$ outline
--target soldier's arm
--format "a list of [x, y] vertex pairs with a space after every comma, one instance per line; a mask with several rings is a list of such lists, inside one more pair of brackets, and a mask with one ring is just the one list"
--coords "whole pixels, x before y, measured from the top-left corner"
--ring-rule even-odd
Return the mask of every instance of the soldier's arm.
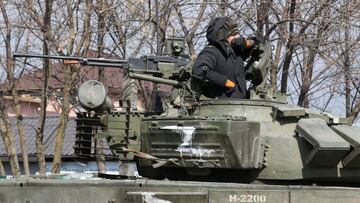
[[216, 65], [217, 63], [217, 58], [215, 48], [207, 47], [202, 51], [201, 51], [196, 60], [195, 61], [193, 68], [193, 74], [197, 76], [202, 77], [204, 68], [205, 65], [207, 68], [206, 76], [205, 78], [210, 81], [219, 86], [224, 87], [227, 81], [227, 77], [224, 75], [216, 71], [217, 69]]

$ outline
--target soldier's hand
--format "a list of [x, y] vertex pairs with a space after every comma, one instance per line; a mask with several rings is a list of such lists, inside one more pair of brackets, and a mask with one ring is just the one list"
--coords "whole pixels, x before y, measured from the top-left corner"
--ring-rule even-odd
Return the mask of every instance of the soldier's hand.
[[225, 87], [231, 88], [235, 87], [235, 83], [232, 81], [227, 79], [225, 85]]
[[248, 40], [245, 40], [245, 47], [246, 49], [253, 48], [254, 44], [255, 46], [255, 41], [250, 39], [246, 39]]
[[250, 48], [253, 48], [257, 46], [263, 42], [263, 40], [259, 37], [255, 36], [251, 36], [251, 37], [247, 39], [253, 41], [252, 47]]

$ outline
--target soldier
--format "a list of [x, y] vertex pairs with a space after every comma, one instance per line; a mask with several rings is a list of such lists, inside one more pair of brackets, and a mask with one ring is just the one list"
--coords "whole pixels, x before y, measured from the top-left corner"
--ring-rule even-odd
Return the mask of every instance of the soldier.
[[238, 24], [229, 17], [217, 17], [210, 22], [207, 29], [207, 36], [208, 44], [199, 54], [195, 61], [193, 68], [193, 75], [203, 77], [203, 71], [205, 66], [207, 70], [204, 77], [211, 82], [206, 84], [203, 88], [203, 94], [208, 97], [213, 98], [246, 98], [246, 86], [245, 75], [244, 60], [249, 56], [251, 49], [255, 47], [260, 41], [255, 37], [251, 39], [246, 39], [240, 36], [237, 28]]

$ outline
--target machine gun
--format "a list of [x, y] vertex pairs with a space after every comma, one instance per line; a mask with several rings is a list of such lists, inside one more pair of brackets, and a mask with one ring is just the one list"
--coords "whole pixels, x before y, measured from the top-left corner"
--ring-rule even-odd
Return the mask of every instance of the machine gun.
[[26, 54], [14, 53], [13, 56], [15, 58], [35, 58], [52, 59], [63, 60], [65, 64], [78, 64], [86, 66], [108, 67], [126, 69], [129, 71], [129, 76], [135, 79], [143, 79], [160, 83], [172, 85], [177, 86], [178, 82], [171, 80], [166, 79], [178, 79], [178, 72], [180, 68], [184, 66], [188, 63], [186, 58], [177, 58], [170, 56], [145, 56], [138, 58], [129, 58], [128, 60], [114, 59], [92, 58], [69, 56], [44, 55], [34, 54]]
[[70, 56], [47, 55], [14, 53], [12, 58], [37, 58], [50, 59], [63, 60], [65, 64], [78, 64], [88, 66], [108, 67], [125, 69], [129, 71], [129, 76], [135, 79], [152, 81], [158, 83], [166, 84], [174, 86], [179, 85], [179, 81], [187, 80], [189, 78], [182, 78], [181, 70], [189, 63], [188, 56], [189, 55], [183, 54], [183, 49], [184, 43], [182, 39], [175, 38], [167, 39], [165, 55], [159, 56], [143, 56], [139, 58], [129, 58], [128, 60], [118, 59], [91, 58]]
[[[179, 38], [170, 38], [166, 40], [165, 52], [164, 55], [158, 56], [150, 56], [146, 55], [139, 58], [119, 59], [89, 58], [83, 57], [69, 56], [47, 55], [14, 53], [13, 58], [39, 58], [48, 59], [63, 60], [64, 64], [79, 64], [85, 66], [93, 66], [102, 67], [119, 68], [127, 70], [128, 76], [134, 79], [149, 81], [162, 84], [170, 85], [180, 89], [182, 88], [189, 89], [191, 88], [184, 87], [185, 82], [190, 80], [191, 74], [191, 67], [188, 66], [189, 62], [189, 56], [184, 53], [184, 40]], [[89, 81], [82, 85], [81, 91], [79, 91], [79, 97], [80, 103], [86, 110], [100, 110], [107, 106], [106, 104], [110, 100], [106, 98], [106, 91], [101, 83], [94, 81]], [[92, 91], [98, 94], [93, 98], [83, 91], [87, 92]]]

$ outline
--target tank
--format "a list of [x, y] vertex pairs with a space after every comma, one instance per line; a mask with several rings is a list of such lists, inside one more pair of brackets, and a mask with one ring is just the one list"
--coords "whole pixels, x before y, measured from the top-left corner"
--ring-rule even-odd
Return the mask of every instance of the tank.
[[[153, 89], [151, 108], [144, 112], [135, 110], [128, 100], [119, 100], [121, 108], [113, 108], [105, 86], [100, 82], [92, 80], [86, 82], [78, 89], [78, 102], [84, 108], [77, 116], [75, 151], [79, 158], [85, 161], [95, 158], [96, 139], [105, 138], [111, 153], [104, 154], [108, 158], [120, 160], [122, 164], [119, 176], [100, 174], [95, 179], [87, 178], [89, 174], [74, 174], [81, 179], [71, 179], [67, 176], [43, 177], [30, 177], [0, 181], [0, 189], [1, 202], [148, 202], [187, 202], [267, 202], [271, 203], [286, 202], [359, 202], [360, 159], [359, 155], [360, 129], [349, 125], [347, 119], [337, 117], [325, 112], [317, 112], [287, 103], [287, 96], [271, 89], [266, 85], [271, 59], [271, 44], [263, 43], [253, 51], [247, 65], [246, 77], [250, 85], [248, 99], [215, 99], [207, 98], [202, 95], [202, 90], [207, 87], [206, 72], [200, 77], [191, 75], [191, 62], [183, 51], [184, 39], [169, 39], [166, 44], [166, 53], [161, 56], [145, 56], [128, 60], [102, 59], [65, 56], [14, 54], [14, 57], [30, 57], [69, 60], [74, 60], [85, 66], [98, 66], [118, 68], [125, 68], [132, 78], [173, 86], [171, 97], [165, 101], [159, 89]], [[124, 171], [136, 165], [137, 171]], [[98, 177], [114, 178], [122, 180], [105, 180]]]
[[[226, 182], [297, 185], [299, 184], [344, 185], [358, 186], [360, 179], [360, 129], [349, 125], [347, 119], [337, 117], [325, 112], [319, 112], [289, 104], [285, 95], [273, 90], [267, 86], [267, 77], [271, 60], [271, 45], [263, 42], [252, 54], [247, 66], [247, 79], [250, 83], [248, 99], [213, 99], [202, 96], [201, 92], [208, 82], [202, 77], [191, 76], [191, 62], [180, 68], [175, 79], [170, 77], [164, 78], [160, 75], [152, 76], [140, 75], [138, 78], [161, 83], [164, 79], [166, 83], [174, 86], [172, 99], [167, 102], [165, 110], [159, 113], [152, 113], [157, 111], [139, 112], [130, 108], [127, 102], [122, 100], [124, 110], [118, 111], [108, 108], [96, 109], [96, 113], [89, 113], [95, 109], [84, 106], [87, 111], [78, 115], [77, 138], [75, 149], [78, 156], [91, 157], [88, 143], [97, 138], [105, 138], [114, 157], [125, 162], [135, 163], [141, 176], [157, 179], [209, 181]], [[109, 106], [102, 104], [106, 102], [105, 88], [93, 88], [102, 98], [92, 102], [90, 98], [83, 99], [87, 104], [99, 102], [99, 106]], [[172, 64], [161, 64], [162, 68], [170, 67]], [[79, 90], [79, 95], [86, 96]], [[87, 91], [92, 88], [83, 88]], [[92, 81], [91, 84], [99, 84]]]

